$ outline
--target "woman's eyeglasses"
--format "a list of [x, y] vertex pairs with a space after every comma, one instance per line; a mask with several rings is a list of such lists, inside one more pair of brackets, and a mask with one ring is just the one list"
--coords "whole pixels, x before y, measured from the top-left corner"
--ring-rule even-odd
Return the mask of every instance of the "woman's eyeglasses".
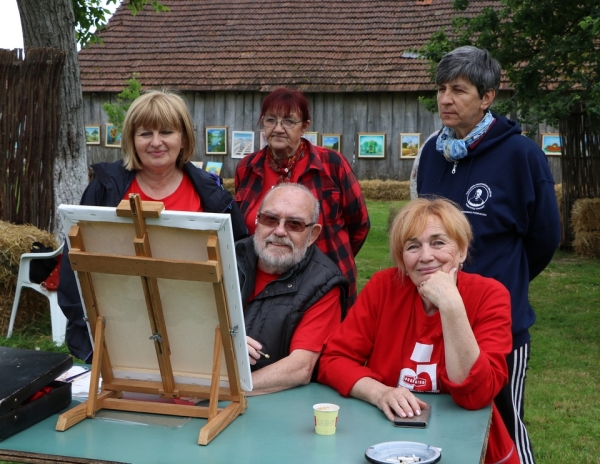
[[[295, 219], [283, 219], [285, 229], [289, 231], [296, 232], [302, 232], [308, 227], [315, 225], [315, 223], [306, 223], [303, 221]], [[272, 215], [264, 213], [259, 213], [257, 216], [257, 221], [261, 224], [268, 227], [276, 227], [281, 223], [282, 218]]]
[[285, 118], [280, 120], [271, 117], [267, 117], [262, 119], [262, 123], [264, 127], [271, 128], [276, 127], [279, 122], [284, 129], [291, 129], [295, 127], [299, 123], [303, 121], [297, 121], [293, 119], [289, 118]]

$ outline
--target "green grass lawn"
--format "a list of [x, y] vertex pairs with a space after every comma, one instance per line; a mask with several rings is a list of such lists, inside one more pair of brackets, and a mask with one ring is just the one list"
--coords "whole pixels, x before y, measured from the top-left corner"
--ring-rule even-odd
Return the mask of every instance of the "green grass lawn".
[[[532, 353], [526, 387], [525, 418], [539, 464], [562, 464], [566, 462], [600, 464], [600, 260], [581, 259], [570, 253], [558, 252], [551, 264], [531, 285], [530, 299], [537, 314], [537, 321], [531, 330], [532, 340]], [[390, 206], [399, 207], [404, 203], [367, 201], [372, 223], [371, 231], [357, 259], [359, 291], [375, 272], [391, 266], [387, 234], [387, 228]], [[0, 345], [67, 351], [63, 348], [53, 347], [48, 317], [15, 334], [10, 340], [0, 337]]]

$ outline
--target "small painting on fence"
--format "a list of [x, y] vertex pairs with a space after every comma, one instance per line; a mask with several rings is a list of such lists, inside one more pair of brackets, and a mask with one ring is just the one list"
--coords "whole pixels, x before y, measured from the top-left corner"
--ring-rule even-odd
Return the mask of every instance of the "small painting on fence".
[[542, 149], [546, 155], [557, 156], [561, 155], [562, 149], [560, 137], [558, 133], [542, 133], [541, 136], [541, 145]]
[[122, 137], [121, 129], [118, 129], [114, 124], [106, 123], [105, 146], [108, 147], [117, 147], [117, 148], [121, 147], [121, 135]]
[[341, 134], [322, 134], [322, 147], [330, 149], [341, 153]]
[[386, 133], [358, 133], [358, 158], [385, 158], [385, 141]]
[[206, 126], [205, 138], [206, 142], [206, 155], [227, 155], [227, 126]]
[[254, 150], [254, 132], [250, 131], [232, 131], [232, 158], [242, 158], [246, 155], [252, 153]]
[[303, 137], [311, 142], [311, 144], [316, 145], [317, 145], [318, 137], [318, 132], [305, 132], [303, 136]]
[[100, 145], [100, 125], [85, 125], [85, 134], [86, 144], [91, 145]]
[[400, 152], [400, 159], [414, 159], [418, 152], [420, 145], [420, 133], [401, 133], [400, 136], [399, 148]]
[[205, 169], [206, 171], [217, 175], [220, 176], [221, 171], [223, 163], [219, 162], [208, 161], [206, 164], [206, 168]]

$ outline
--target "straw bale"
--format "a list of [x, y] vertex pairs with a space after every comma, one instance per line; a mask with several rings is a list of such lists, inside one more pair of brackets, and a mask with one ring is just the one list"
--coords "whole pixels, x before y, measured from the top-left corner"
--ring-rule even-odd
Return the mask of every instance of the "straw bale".
[[574, 251], [579, 256], [583, 257], [600, 258], [600, 231], [586, 232], [580, 231], [575, 233], [575, 238], [573, 242]]
[[235, 197], [235, 190], [234, 183], [234, 179], [223, 179], [223, 187], [230, 192], [233, 197]]
[[571, 221], [574, 233], [582, 232], [586, 233], [593, 232], [600, 232], [600, 198], [584, 198], [576, 201], [573, 205], [571, 213]]
[[[54, 236], [50, 233], [39, 229], [31, 225], [17, 225], [6, 222], [0, 221], [0, 334], [5, 335], [7, 330], [14, 297], [14, 293], [17, 280], [21, 254], [30, 252], [34, 240], [40, 242], [47, 246], [57, 247], [58, 245]], [[22, 327], [41, 317], [46, 317], [49, 313], [48, 300], [44, 297], [29, 289], [25, 289], [22, 293], [16, 322], [15, 329]]]
[[[368, 200], [391, 201], [406, 201], [410, 200], [410, 181], [376, 180], [369, 180], [359, 181], [364, 198]], [[223, 179], [223, 187], [235, 197], [234, 179]]]
[[364, 198], [368, 200], [391, 201], [406, 201], [410, 200], [410, 181], [405, 181], [383, 180], [373, 179], [375, 180], [367, 180], [359, 181]]

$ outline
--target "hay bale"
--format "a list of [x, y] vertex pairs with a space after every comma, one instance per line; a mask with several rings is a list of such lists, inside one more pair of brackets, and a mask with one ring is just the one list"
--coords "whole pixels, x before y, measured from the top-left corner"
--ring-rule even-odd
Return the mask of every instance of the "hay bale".
[[233, 197], [235, 197], [235, 190], [234, 183], [234, 179], [223, 179], [223, 187], [230, 192]]
[[[410, 181], [380, 180], [377, 179], [373, 180], [369, 180], [359, 181], [364, 198], [368, 200], [391, 201], [406, 201], [410, 200]], [[223, 179], [223, 186], [235, 197], [234, 179]]]
[[359, 182], [364, 198], [368, 200], [391, 201], [405, 201], [410, 200], [410, 181], [405, 181], [383, 180], [373, 179], [375, 180], [364, 180]]
[[577, 200], [574, 204], [571, 213], [571, 221], [574, 232], [587, 232], [600, 231], [600, 198], [586, 198]]
[[571, 216], [571, 222], [575, 237], [573, 243], [574, 250], [577, 255], [598, 258], [600, 258], [600, 198], [586, 198], [577, 200], [572, 207]]
[[600, 232], [583, 232], [581, 231], [576, 233], [573, 243], [574, 250], [577, 255], [583, 257], [600, 258]]
[[[0, 334], [5, 335], [7, 331], [14, 298], [14, 293], [17, 280], [21, 254], [30, 252], [34, 241], [40, 242], [47, 246], [57, 247], [58, 245], [54, 236], [31, 225], [16, 225], [1, 221], [0, 223]], [[25, 289], [22, 293], [15, 328], [23, 327], [41, 316], [46, 317], [49, 313], [48, 300], [44, 297], [29, 289]]]

